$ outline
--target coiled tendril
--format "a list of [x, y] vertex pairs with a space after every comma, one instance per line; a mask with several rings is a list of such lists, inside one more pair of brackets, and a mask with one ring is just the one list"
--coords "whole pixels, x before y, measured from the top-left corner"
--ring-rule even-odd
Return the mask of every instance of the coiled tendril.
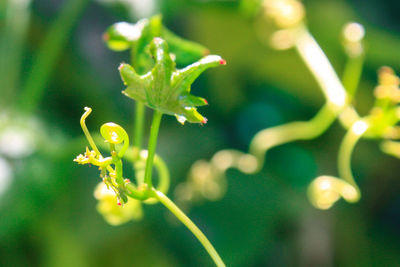
[[109, 143], [115, 145], [119, 144], [124, 143], [122, 148], [121, 149], [118, 154], [119, 157], [122, 158], [126, 151], [129, 147], [129, 137], [125, 130], [119, 125], [111, 122], [102, 125], [100, 129], [100, 132], [103, 138]]

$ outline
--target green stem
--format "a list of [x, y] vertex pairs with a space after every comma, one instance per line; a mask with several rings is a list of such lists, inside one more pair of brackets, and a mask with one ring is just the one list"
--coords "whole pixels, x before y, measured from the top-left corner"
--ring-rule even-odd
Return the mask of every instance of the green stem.
[[[353, 107], [348, 105], [354, 95], [359, 83], [363, 62], [363, 56], [350, 58], [347, 64], [342, 83], [339, 79], [328, 59], [316, 41], [304, 26], [300, 26], [301, 33], [296, 43], [295, 48], [316, 80], [326, 98], [326, 103], [312, 119], [308, 121], [297, 121], [274, 127], [263, 130], [256, 134], [252, 140], [250, 145], [249, 154], [244, 153], [232, 150], [225, 150], [218, 153], [213, 157], [212, 162], [215, 166], [215, 170], [222, 172], [226, 171], [228, 168], [235, 167], [244, 172], [249, 173], [254, 173], [260, 170], [264, 163], [266, 154], [268, 150], [279, 145], [298, 140], [307, 140], [315, 138], [322, 134], [334, 121], [338, 117], [344, 128], [348, 129], [360, 118], [356, 111]], [[229, 155], [229, 164], [220, 164], [221, 155]], [[256, 164], [252, 163], [251, 155], [255, 156]]]
[[[158, 182], [157, 186], [155, 186], [156, 190], [161, 192], [165, 194], [168, 192], [170, 184], [170, 177], [169, 170], [166, 164], [161, 157], [160, 157], [156, 154], [154, 158], [154, 166], [157, 171], [158, 175]], [[159, 201], [155, 198], [150, 198], [145, 201], [146, 204], [155, 204]]]
[[339, 149], [338, 156], [338, 168], [339, 176], [345, 180], [353, 186], [357, 191], [360, 196], [360, 191], [356, 183], [352, 173], [351, 166], [351, 156], [355, 146], [358, 141], [362, 136], [365, 132], [369, 126], [363, 121], [357, 121], [349, 130], [344, 137]]
[[184, 212], [177, 207], [175, 203], [171, 201], [168, 197], [161, 192], [153, 189], [152, 192], [154, 197], [156, 198], [168, 209], [191, 231], [203, 246], [206, 250], [214, 262], [218, 267], [222, 267], [226, 266], [213, 246], [207, 238], [201, 231], [190, 219]]
[[296, 140], [307, 140], [315, 138], [322, 134], [333, 122], [336, 118], [337, 114], [332, 108], [330, 103], [326, 103], [312, 119], [308, 121], [300, 121], [292, 122], [260, 131], [253, 139], [250, 145], [250, 153], [257, 157], [258, 165], [258, 170], [261, 168], [265, 160], [265, 155], [268, 150], [276, 146]]
[[62, 8], [59, 16], [52, 26], [45, 38], [34, 60], [30, 74], [22, 90], [19, 104], [22, 110], [29, 113], [35, 110], [46, 88], [46, 83], [53, 70], [57, 58], [65, 44], [71, 30], [79, 16], [82, 12], [90, 0], [69, 0]]
[[102, 157], [102, 156], [93, 139], [86, 125], [86, 119], [90, 114], [93, 111], [91, 110], [93, 109], [86, 107], [84, 108], [85, 112], [81, 117], [80, 122], [81, 127], [86, 137], [86, 138], [90, 145], [93, 151], [94, 150], [97, 154], [98, 155]]
[[363, 62], [363, 55], [350, 59], [346, 67], [345, 73], [343, 75], [343, 84], [339, 79], [335, 71], [324, 53], [316, 41], [307, 29], [303, 29], [303, 33], [296, 43], [296, 49], [322, 90], [328, 102], [333, 104], [332, 109], [339, 113], [343, 110], [343, 115], [339, 115], [339, 120], [343, 126], [343, 127], [348, 128], [356, 121], [360, 118], [356, 110], [352, 107], [348, 106], [359, 84]]
[[147, 200], [149, 197], [149, 190], [146, 189], [148, 188], [143, 188], [140, 190], [132, 183], [126, 183], [125, 188], [126, 186], [126, 194], [131, 197], [138, 200]]
[[342, 81], [343, 85], [347, 92], [349, 97], [353, 98], [355, 94], [359, 84], [361, 76], [364, 61], [364, 57], [362, 55], [357, 57], [349, 58], [346, 64], [342, 77]]
[[[154, 187], [159, 191], [164, 193], [168, 192], [170, 184], [170, 175], [168, 167], [165, 162], [159, 155], [155, 154], [154, 156], [153, 165], [158, 175], [158, 184]], [[132, 150], [128, 150], [124, 155], [124, 159], [125, 159], [135, 164], [136, 163], [140, 165], [140, 169], [144, 171], [146, 163], [147, 158], [139, 158], [138, 160]], [[110, 152], [114, 150], [104, 142], [99, 142], [99, 147], [105, 150], [109, 150]], [[74, 144], [76, 143], [81, 147], [82, 139], [80, 138], [70, 142], [73, 147], [78, 146]], [[149, 199], [145, 204], [153, 203], [155, 199]], [[143, 184], [144, 174], [142, 178], [137, 184], [139, 185]], [[94, 138], [95, 140], [100, 139], [100, 136], [95, 136]], [[56, 154], [56, 150], [54, 147], [54, 151], [51, 152]], [[68, 148], [71, 146], [67, 146]], [[142, 165], [144, 166], [142, 169]]]
[[[308, 121], [296, 121], [263, 130], [257, 133], [251, 142], [249, 150], [249, 155], [235, 150], [224, 150], [217, 153], [212, 158], [211, 162], [214, 166], [213, 170], [222, 173], [231, 168], [236, 168], [246, 173], [255, 173], [261, 170], [265, 162], [266, 153], [272, 148], [282, 144], [298, 140], [307, 140], [315, 138], [322, 134], [334, 121], [336, 119], [338, 110], [329, 102], [324, 105], [312, 119]], [[225, 156], [229, 159], [229, 164], [225, 163], [221, 165], [221, 162]]]
[[150, 136], [148, 146], [148, 154], [146, 164], [144, 182], [149, 186], [147, 187], [152, 188], [152, 170], [154, 158], [158, 135], [159, 128], [162, 116], [162, 112], [157, 110], [154, 110], [153, 118], [150, 132]]
[[339, 116], [339, 120], [344, 128], [349, 129], [356, 121], [361, 120], [357, 112], [351, 103], [356, 93], [361, 77], [364, 60], [364, 56], [361, 55], [356, 57], [350, 57], [347, 62], [342, 76], [342, 83], [346, 90], [348, 95], [348, 105]]
[[328, 102], [332, 103], [334, 108], [341, 110], [347, 103], [347, 96], [346, 91], [339, 79], [336, 73], [325, 54], [313, 37], [304, 27], [303, 32], [297, 41], [295, 46], [299, 54], [318, 83]]
[[124, 187], [123, 172], [122, 160], [120, 159], [119, 159], [114, 162], [115, 166], [116, 179], [115, 177], [115, 179], [118, 185], [122, 187]]

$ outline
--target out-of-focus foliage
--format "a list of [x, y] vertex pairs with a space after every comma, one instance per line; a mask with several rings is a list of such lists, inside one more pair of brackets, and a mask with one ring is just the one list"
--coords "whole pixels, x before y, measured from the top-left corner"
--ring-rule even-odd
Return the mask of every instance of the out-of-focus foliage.
[[[146, 16], [161, 13], [168, 28], [187, 39], [202, 43], [213, 52], [224, 57], [229, 65], [204, 74], [192, 87], [193, 94], [205, 96], [210, 105], [201, 110], [208, 119], [207, 125], [178, 125], [173, 117], [167, 117], [161, 126], [158, 153], [166, 160], [171, 172], [171, 189], [183, 182], [192, 163], [201, 158], [209, 158], [217, 151], [224, 148], [246, 149], [251, 139], [259, 130], [289, 121], [309, 119], [323, 103], [323, 97], [318, 92], [316, 83], [294, 51], [276, 51], [265, 45], [262, 34], [269, 31], [257, 22], [251, 2], [246, 8], [234, 1], [127, 1], [92, 1], [80, 12], [64, 42], [56, 44], [60, 48], [37, 104], [22, 94], [41, 46], [64, 4], [72, 0], [58, 1], [49, 0], [27, 1], [6, 0], [0, 2], [0, 82], [1, 86], [0, 141], [0, 266], [209, 266], [209, 258], [187, 230], [158, 205], [143, 205], [143, 220], [116, 227], [109, 226], [97, 212], [93, 191], [99, 181], [97, 167], [82, 168], [71, 161], [85, 145], [78, 122], [83, 106], [91, 106], [97, 113], [88, 124], [89, 128], [97, 128], [105, 121], [115, 121], [129, 131], [132, 125], [133, 103], [120, 93], [123, 89], [117, 68], [121, 62], [129, 60], [129, 53], [111, 53], [102, 41], [102, 34], [109, 25], [119, 21], [135, 21]], [[189, 215], [213, 242], [228, 266], [396, 266], [400, 260], [400, 199], [399, 160], [380, 153], [378, 144], [372, 141], [361, 141], [353, 154], [353, 166], [363, 197], [359, 204], [349, 205], [342, 201], [328, 211], [318, 211], [307, 202], [306, 187], [316, 175], [335, 172], [337, 148], [344, 131], [337, 124], [314, 142], [303, 141], [285, 145], [270, 152], [264, 169], [256, 175], [247, 175], [234, 170], [229, 170], [226, 195], [219, 201], [198, 203], [190, 208]], [[381, 65], [391, 66], [398, 74], [400, 70], [398, 1], [304, 0], [308, 26], [339, 74], [343, 72], [344, 60], [340, 36], [342, 26], [349, 21], [358, 21], [365, 26], [366, 61], [356, 105], [360, 114], [365, 115], [373, 104], [373, 89], [377, 83], [376, 72]], [[19, 109], [25, 105], [37, 107], [30, 114], [20, 114]], [[25, 4], [11, 10], [5, 9], [10, 2]], [[126, 168], [127, 176], [133, 174]]]

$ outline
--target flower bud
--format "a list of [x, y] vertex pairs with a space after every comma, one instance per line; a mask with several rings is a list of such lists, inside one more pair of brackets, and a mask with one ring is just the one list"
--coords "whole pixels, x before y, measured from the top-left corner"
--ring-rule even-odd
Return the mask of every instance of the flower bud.
[[277, 27], [282, 28], [289, 28], [297, 26], [303, 21], [305, 14], [304, 7], [299, 1], [295, 0], [263, 0], [263, 4], [265, 15], [270, 18], [274, 21]]
[[131, 220], [139, 220], [143, 217], [143, 213], [142, 208], [140, 201], [130, 198], [129, 198], [128, 202], [122, 205], [118, 201], [116, 193], [111, 189], [109, 188], [102, 182], [97, 185], [94, 194], [95, 197], [98, 201], [97, 210], [104, 218], [110, 225], [120, 225], [125, 223]]
[[137, 40], [141, 36], [143, 28], [146, 22], [142, 20], [137, 23], [133, 24], [125, 22], [119, 22], [114, 24], [109, 27], [103, 35], [103, 39], [108, 47], [112, 50], [117, 51], [123, 51], [129, 49], [133, 41]]

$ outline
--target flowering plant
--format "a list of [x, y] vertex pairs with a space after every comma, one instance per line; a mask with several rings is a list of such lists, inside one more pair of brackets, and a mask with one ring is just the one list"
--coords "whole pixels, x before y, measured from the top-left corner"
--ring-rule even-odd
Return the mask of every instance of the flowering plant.
[[[207, 119], [198, 113], [196, 107], [208, 104], [205, 99], [190, 94], [191, 85], [202, 72], [209, 68], [225, 64], [225, 60], [218, 56], [214, 55], [205, 56], [196, 62], [180, 70], [176, 69], [175, 55], [171, 55], [166, 41], [159, 36], [162, 28], [159, 15], [148, 20], [143, 20], [134, 25], [117, 23], [107, 30], [104, 38], [111, 48], [122, 50], [131, 47], [135, 59], [131, 65], [123, 63], [118, 67], [122, 79], [127, 88], [122, 93], [136, 101], [136, 122], [135, 137], [139, 139], [130, 147], [129, 137], [126, 131], [120, 126], [114, 123], [106, 123], [101, 126], [100, 133], [109, 146], [110, 156], [104, 157], [100, 151], [86, 126], [85, 120], [91, 112], [91, 108], [86, 107], [80, 122], [91, 149], [87, 147], [85, 153], [78, 156], [73, 160], [79, 164], [91, 164], [99, 168], [102, 183], [96, 188], [95, 196], [99, 201], [98, 210], [110, 224], [117, 225], [142, 217], [142, 210], [140, 202], [150, 204], [160, 202], [170, 210], [199, 240], [213, 259], [217, 266], [225, 266], [219, 255], [206, 237], [200, 230], [166, 195], [169, 185], [169, 172], [161, 158], [155, 154], [159, 128], [163, 114], [175, 115], [180, 123], [187, 121], [193, 123], [206, 123]], [[141, 145], [144, 109], [144, 105], [154, 110], [148, 146], [148, 150], [142, 150]], [[123, 174], [123, 159], [130, 150], [133, 155], [130, 159], [134, 162], [135, 180], [127, 179]], [[174, 36], [175, 43], [177, 50], [192, 51], [201, 46], [196, 45], [192, 46], [190, 42], [181, 40]], [[159, 182], [156, 187], [153, 183], [152, 166], [157, 168], [159, 175]], [[150, 69], [145, 74], [137, 74], [146, 70]], [[181, 49], [176, 43], [184, 44]], [[125, 27], [121, 31], [121, 24]]]

